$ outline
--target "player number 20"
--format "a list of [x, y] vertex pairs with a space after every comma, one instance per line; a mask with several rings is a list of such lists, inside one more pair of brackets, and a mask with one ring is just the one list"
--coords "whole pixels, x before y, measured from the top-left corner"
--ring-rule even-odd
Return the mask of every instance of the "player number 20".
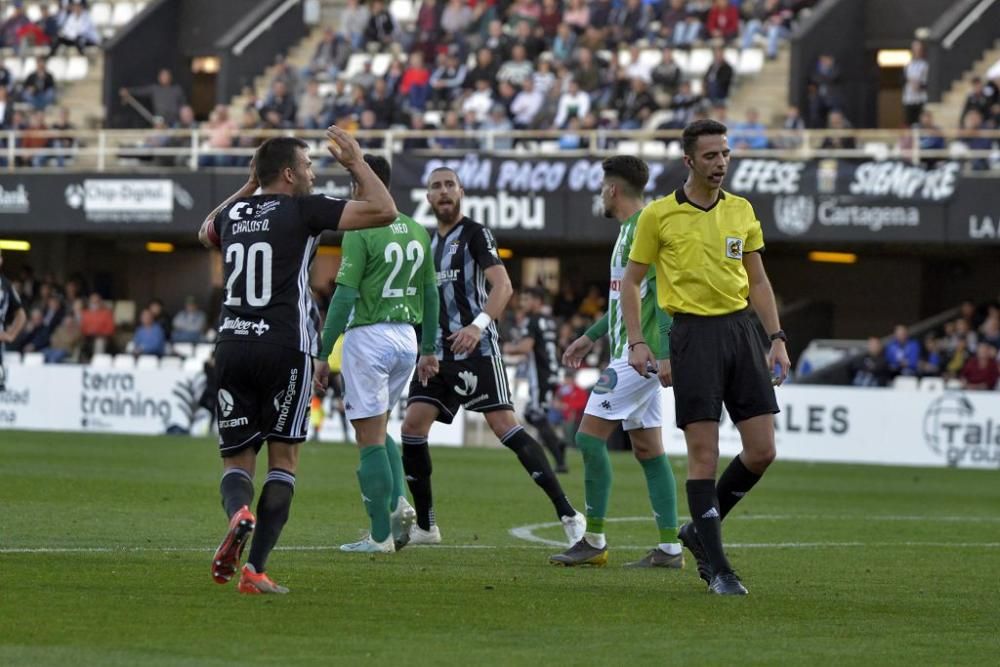
[[[242, 298], [235, 293], [234, 286], [246, 266], [246, 303], [253, 307], [264, 307], [269, 303], [272, 295], [272, 246], [266, 242], [257, 242], [244, 249], [243, 244], [235, 243], [228, 246], [226, 252], [226, 264], [234, 263], [233, 268], [226, 286], [227, 294], [225, 306], [242, 306]], [[260, 273], [258, 276], [258, 261], [260, 265]]]
[[424, 261], [424, 250], [419, 241], [411, 240], [407, 245], [405, 251], [399, 242], [390, 242], [385, 248], [385, 261], [394, 265], [384, 284], [382, 292], [383, 298], [399, 298], [404, 296], [404, 289], [391, 286], [403, 268], [405, 259], [412, 262], [409, 278], [406, 283], [405, 292], [406, 296], [414, 296], [418, 290], [410, 284]]

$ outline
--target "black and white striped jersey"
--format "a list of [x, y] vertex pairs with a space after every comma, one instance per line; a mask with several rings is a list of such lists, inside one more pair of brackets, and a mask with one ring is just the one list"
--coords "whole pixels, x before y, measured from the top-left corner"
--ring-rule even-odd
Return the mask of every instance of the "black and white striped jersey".
[[492, 322], [483, 332], [479, 348], [468, 355], [453, 353], [447, 340], [450, 335], [471, 324], [477, 315], [484, 311], [488, 296], [485, 270], [493, 266], [504, 264], [499, 257], [495, 238], [488, 228], [464, 216], [444, 237], [438, 231], [432, 234], [431, 250], [434, 258], [439, 294], [439, 327], [436, 344], [437, 358], [444, 360], [456, 360], [484, 356], [500, 356], [499, 337], [496, 323]]
[[346, 204], [343, 200], [322, 195], [298, 196], [267, 194], [239, 199], [221, 211], [213, 222], [220, 241], [224, 267], [224, 297], [218, 327], [218, 341], [248, 341], [275, 344], [315, 356], [318, 352], [316, 326], [310, 313], [314, 307], [309, 287], [309, 270], [323, 230], [336, 230]]
[[541, 314], [530, 314], [525, 318], [519, 332], [522, 338], [531, 338], [534, 342], [533, 349], [528, 361], [528, 377], [533, 403], [539, 403], [544, 396], [558, 384], [558, 370], [557, 329], [554, 319]]

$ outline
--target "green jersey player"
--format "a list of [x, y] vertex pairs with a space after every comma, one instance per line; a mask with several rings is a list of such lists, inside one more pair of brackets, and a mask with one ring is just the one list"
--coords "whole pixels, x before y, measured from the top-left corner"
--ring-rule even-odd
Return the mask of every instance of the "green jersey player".
[[608, 313], [566, 349], [562, 361], [575, 369], [590, 351], [595, 341], [606, 334], [611, 348], [611, 360], [591, 394], [575, 441], [584, 458], [587, 531], [582, 539], [565, 551], [550, 557], [553, 564], [605, 566], [608, 556], [604, 527], [610, 495], [612, 476], [606, 441], [620, 424], [629, 435], [634, 454], [643, 469], [659, 536], [659, 544], [643, 558], [625, 566], [681, 568], [684, 560], [677, 539], [676, 483], [661, 441], [661, 384], [668, 387], [670, 375], [668, 334], [670, 329], [670, 316], [656, 305], [655, 271], [651, 270], [641, 286], [641, 322], [645, 338], [658, 357], [658, 377], [645, 378], [631, 370], [628, 361], [629, 348], [620, 303], [620, 284], [624, 276], [649, 174], [647, 165], [640, 159], [629, 156], [616, 156], [603, 161], [604, 176], [601, 193], [605, 216], [620, 221], [621, 228], [612, 253]]
[[[420, 355], [426, 358], [419, 379], [424, 382], [436, 372], [435, 342], [439, 299], [428, 231], [407, 216], [400, 215], [387, 227], [344, 234], [341, 265], [336, 281], [338, 286], [330, 306], [322, 337], [321, 359], [327, 359], [336, 340], [345, 329], [341, 372], [345, 383], [345, 410], [354, 428], [360, 452], [360, 466], [357, 472], [366, 509], [371, 521], [371, 531], [362, 541], [341, 546], [341, 550], [351, 552], [392, 552], [405, 545], [416, 514], [404, 496], [402, 458], [397, 444], [386, 432], [388, 412], [394, 407], [412, 375], [417, 359], [416, 325], [422, 328]], [[391, 168], [383, 158], [365, 154], [364, 159], [388, 188]], [[317, 387], [325, 391], [329, 370], [324, 362], [317, 373]]]

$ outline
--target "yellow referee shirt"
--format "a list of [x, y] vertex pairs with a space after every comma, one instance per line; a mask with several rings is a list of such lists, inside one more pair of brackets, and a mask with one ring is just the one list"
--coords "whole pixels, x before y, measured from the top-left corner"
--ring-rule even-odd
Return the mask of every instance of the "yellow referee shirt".
[[659, 306], [671, 314], [682, 313], [707, 316], [725, 315], [746, 308], [750, 283], [742, 262], [743, 253], [761, 250], [764, 246], [761, 226], [750, 204], [746, 199], [722, 191], [715, 205], [706, 210], [690, 202], [681, 188], [673, 193], [646, 206], [639, 217], [629, 259], [639, 263], [655, 265], [657, 276], [657, 294]]

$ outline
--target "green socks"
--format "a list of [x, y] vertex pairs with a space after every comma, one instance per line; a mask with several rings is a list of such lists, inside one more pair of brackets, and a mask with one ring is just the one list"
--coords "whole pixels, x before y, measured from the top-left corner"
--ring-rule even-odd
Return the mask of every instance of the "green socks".
[[646, 479], [649, 497], [660, 536], [659, 540], [661, 544], [668, 544], [677, 542], [677, 495], [675, 478], [667, 456], [664, 454], [650, 460], [640, 460]]
[[606, 443], [597, 437], [577, 432], [575, 441], [583, 456], [585, 473], [585, 490], [587, 529], [588, 533], [603, 534], [605, 520], [609, 503], [612, 480], [612, 469]]
[[384, 542], [390, 535], [390, 497], [393, 485], [392, 472], [385, 446], [376, 446], [360, 447], [360, 465], [357, 472], [365, 508], [371, 520], [371, 538], [378, 542]]
[[390, 502], [390, 511], [394, 511], [397, 509], [399, 498], [405, 495], [404, 486], [405, 477], [401, 455], [399, 447], [392, 437], [386, 434], [385, 448], [392, 474], [392, 486]]

